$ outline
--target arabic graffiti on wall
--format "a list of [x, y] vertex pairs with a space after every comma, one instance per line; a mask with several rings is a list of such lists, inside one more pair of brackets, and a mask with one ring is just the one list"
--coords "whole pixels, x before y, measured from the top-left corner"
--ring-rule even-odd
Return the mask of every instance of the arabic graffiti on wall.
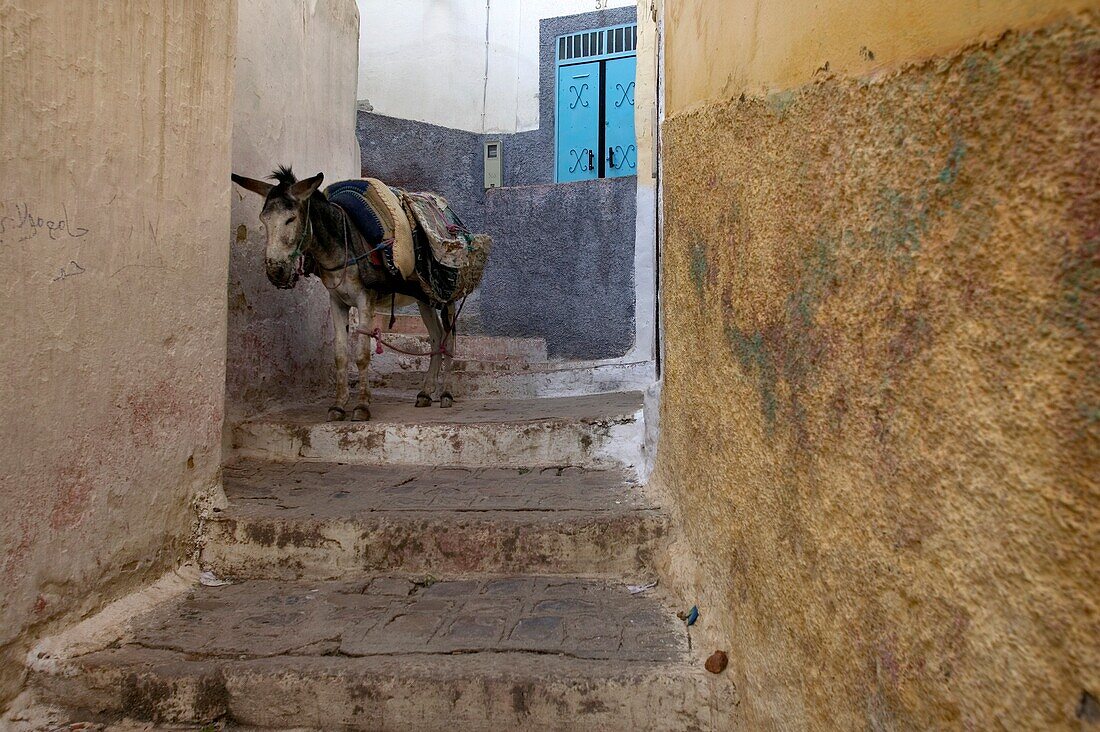
[[[41, 211], [25, 201], [10, 203], [0, 203], [0, 247], [8, 246], [38, 239], [62, 242], [85, 237], [89, 232], [87, 228], [76, 225], [69, 216], [67, 205], [62, 202], [60, 216], [56, 210], [49, 210], [47, 216], [43, 216]], [[57, 268], [57, 275], [50, 280], [55, 282], [84, 273], [87, 270], [71, 258], [65, 265]]]

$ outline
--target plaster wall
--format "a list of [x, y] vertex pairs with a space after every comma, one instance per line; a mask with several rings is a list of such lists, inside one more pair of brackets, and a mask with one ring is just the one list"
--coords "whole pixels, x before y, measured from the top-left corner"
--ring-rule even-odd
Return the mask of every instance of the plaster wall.
[[[233, 119], [232, 171], [254, 178], [264, 178], [279, 164], [292, 165], [300, 179], [323, 171], [327, 182], [359, 177], [360, 163], [355, 124], [355, 102], [359, 17], [354, 0], [240, 0]], [[263, 260], [266, 237], [258, 218], [263, 199], [234, 186], [232, 197], [231, 257], [228, 289], [229, 335], [226, 384], [228, 408], [235, 414], [278, 399], [305, 398], [330, 391], [334, 373], [329, 295], [317, 278], [303, 278], [294, 290], [277, 290], [265, 279]]]
[[219, 466], [224, 384], [230, 117], [231, 73], [236, 17], [233, 3], [136, 0], [130, 3], [73, 3], [7, 0], [0, 3], [0, 265], [5, 273], [0, 289], [4, 321], [0, 362], [0, 586], [0, 710], [20, 687], [28, 639], [95, 611], [106, 602], [154, 578], [186, 555], [192, 525], [190, 503], [197, 492], [214, 484]]
[[[665, 569], [702, 614], [694, 630], [696, 645], [730, 651], [728, 678], [740, 694], [737, 723], [747, 729], [1088, 729], [1096, 723], [1100, 688], [1100, 550], [1095, 532], [1100, 504], [1100, 369], [1098, 287], [1100, 29], [1080, 2], [864, 3], [783, 4], [787, 10], [745, 0], [669, 0], [665, 15], [668, 118], [663, 127], [665, 363], [655, 484], [668, 492], [683, 534]], [[861, 47], [874, 50], [875, 63], [857, 56]]]
[[[358, 0], [364, 22], [360, 45], [359, 97], [366, 111], [478, 133], [511, 133], [539, 128], [539, 26], [542, 19], [596, 10], [596, 0], [403, 0], [400, 4], [387, 0]], [[634, 6], [634, 0], [606, 0], [606, 8]]]

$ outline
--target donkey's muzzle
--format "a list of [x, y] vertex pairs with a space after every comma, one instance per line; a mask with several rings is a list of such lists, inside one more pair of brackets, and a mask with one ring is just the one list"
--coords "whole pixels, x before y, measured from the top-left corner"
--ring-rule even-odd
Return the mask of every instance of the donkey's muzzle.
[[280, 261], [266, 260], [266, 273], [269, 280], [274, 286], [280, 289], [292, 289], [296, 284], [299, 276], [298, 269], [295, 265], [288, 261]]

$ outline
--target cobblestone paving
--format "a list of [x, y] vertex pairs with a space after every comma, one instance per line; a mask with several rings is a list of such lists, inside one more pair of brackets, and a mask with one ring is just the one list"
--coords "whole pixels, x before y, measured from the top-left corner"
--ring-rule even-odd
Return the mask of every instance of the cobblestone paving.
[[252, 581], [230, 586], [196, 588], [184, 600], [157, 610], [141, 620], [133, 643], [144, 648], [172, 650], [194, 657], [357, 656], [494, 652], [504, 651], [557, 654], [575, 658], [662, 662], [680, 659], [688, 652], [684, 626], [652, 596], [632, 596], [620, 582], [537, 577], [420, 582], [400, 576], [365, 578], [360, 582], [321, 583]]
[[225, 489], [235, 516], [345, 518], [376, 511], [407, 512], [455, 511], [462, 512], [513, 511], [543, 512], [582, 511], [595, 515], [614, 514], [652, 508], [639, 487], [629, 483], [622, 471], [573, 468], [517, 469], [478, 468], [381, 467], [333, 463], [241, 461], [224, 468]]

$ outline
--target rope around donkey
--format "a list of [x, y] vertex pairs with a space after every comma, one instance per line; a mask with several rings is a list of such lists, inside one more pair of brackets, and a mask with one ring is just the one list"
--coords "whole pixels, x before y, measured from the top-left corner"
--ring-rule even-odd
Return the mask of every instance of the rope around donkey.
[[[382, 337], [382, 331], [377, 327], [369, 331], [361, 327], [357, 327], [356, 332], [361, 335], [365, 335], [376, 340], [375, 353], [380, 355], [384, 352], [383, 346], [393, 351], [406, 355], [417, 357], [428, 357], [438, 355], [443, 355], [454, 358], [454, 355], [446, 347], [446, 335], [441, 341], [440, 347], [426, 352], [414, 352], [403, 349], [385, 341]], [[454, 335], [457, 344], [457, 334], [456, 330], [458, 318], [467, 298], [463, 297], [451, 321], [451, 325], [448, 335]]]

